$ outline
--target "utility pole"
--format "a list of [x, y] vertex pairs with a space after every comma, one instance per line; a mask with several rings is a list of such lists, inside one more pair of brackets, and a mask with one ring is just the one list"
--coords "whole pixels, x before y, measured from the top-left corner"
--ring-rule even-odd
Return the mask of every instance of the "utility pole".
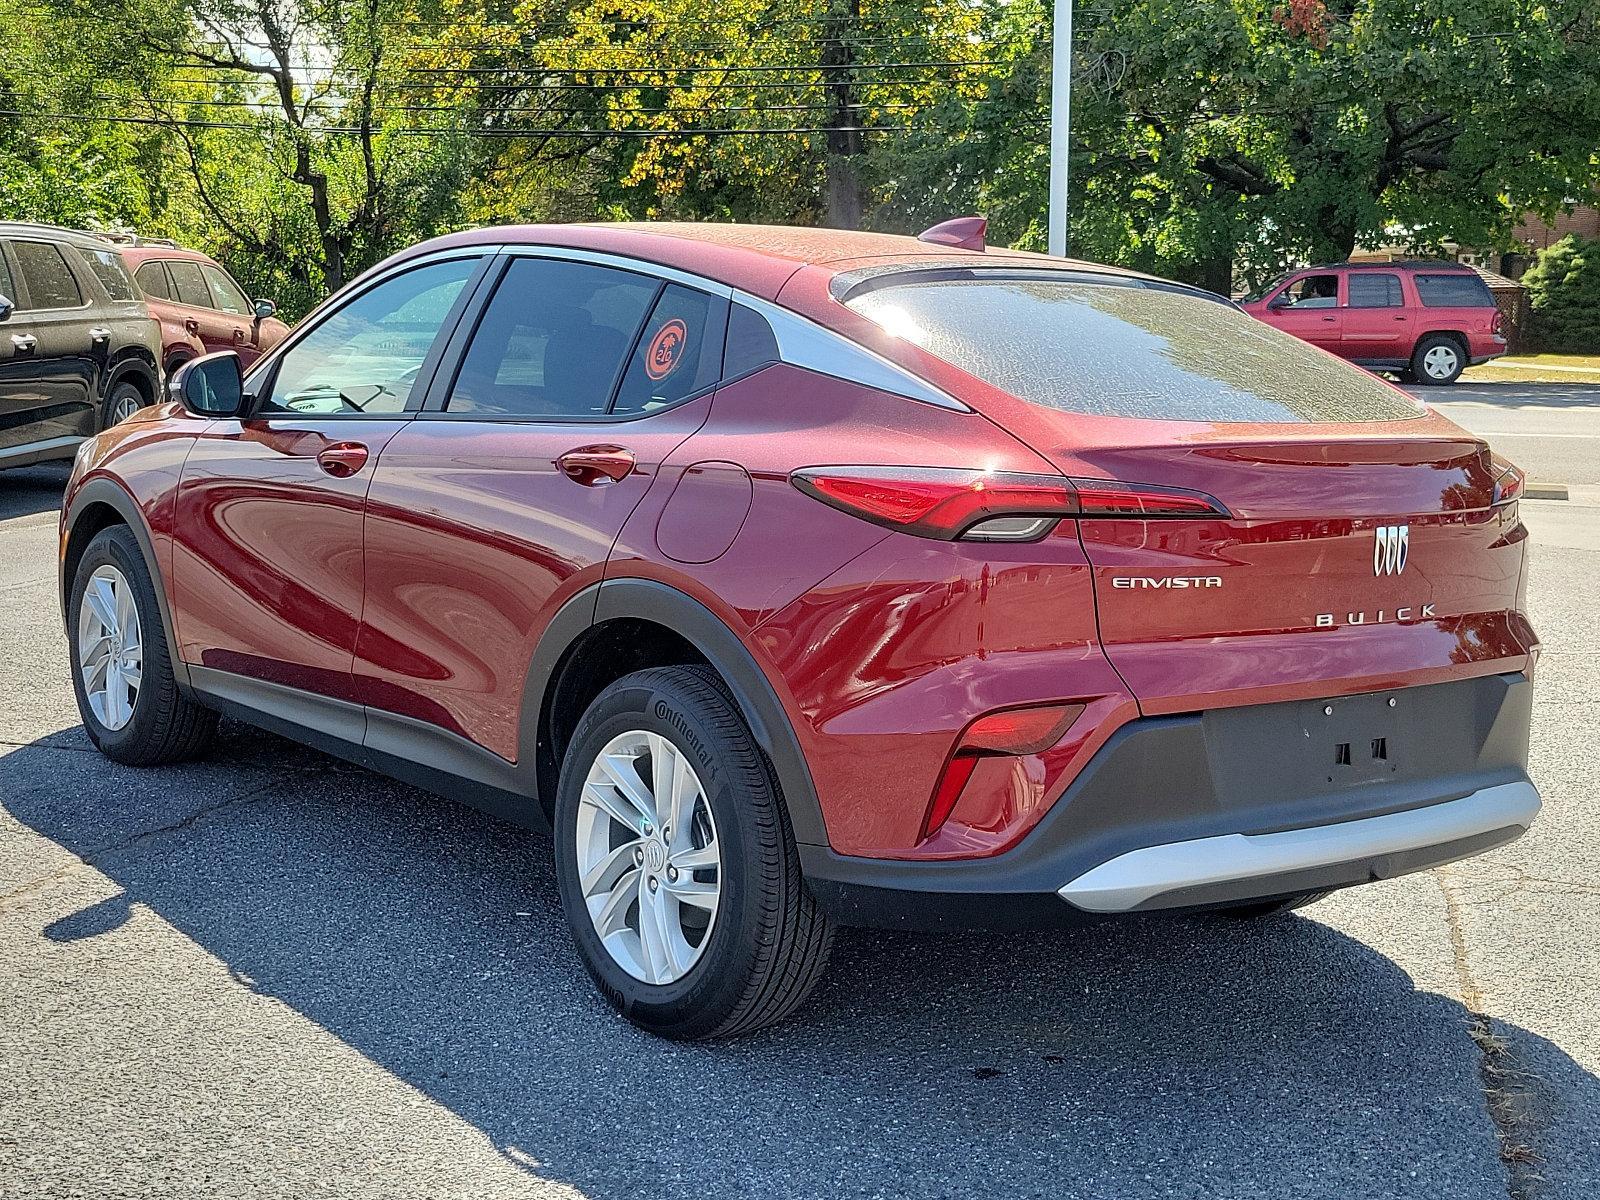
[[1048, 246], [1050, 255], [1066, 255], [1068, 230], [1068, 163], [1072, 45], [1072, 0], [1054, 0], [1049, 177]]

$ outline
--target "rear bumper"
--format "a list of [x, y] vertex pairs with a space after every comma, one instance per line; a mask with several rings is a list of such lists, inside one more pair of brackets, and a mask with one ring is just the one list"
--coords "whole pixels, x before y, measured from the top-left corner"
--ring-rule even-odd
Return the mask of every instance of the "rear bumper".
[[831, 916], [845, 924], [916, 928], [1026, 928], [1060, 924], [1089, 915], [1206, 906], [1340, 887], [1387, 878], [1483, 852], [1520, 836], [1536, 814], [1540, 800], [1525, 771], [1532, 686], [1523, 675], [1500, 675], [1363, 695], [1245, 707], [1132, 721], [1113, 736], [1020, 845], [990, 858], [928, 863], [837, 855], [824, 847], [800, 847], [808, 885]]

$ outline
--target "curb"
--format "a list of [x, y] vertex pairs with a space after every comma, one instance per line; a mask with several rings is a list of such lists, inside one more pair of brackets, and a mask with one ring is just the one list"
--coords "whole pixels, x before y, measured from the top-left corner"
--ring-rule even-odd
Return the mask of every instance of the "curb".
[[1569, 499], [1569, 491], [1567, 485], [1563, 484], [1543, 483], [1528, 483], [1524, 489], [1524, 498], [1528, 499], [1565, 501]]

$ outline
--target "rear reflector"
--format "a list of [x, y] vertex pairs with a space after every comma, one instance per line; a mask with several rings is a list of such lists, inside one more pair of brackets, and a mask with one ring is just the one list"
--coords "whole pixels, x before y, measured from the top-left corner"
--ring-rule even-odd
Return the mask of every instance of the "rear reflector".
[[928, 808], [919, 839], [924, 840], [940, 829], [948, 819], [967, 784], [977, 764], [977, 755], [957, 754], [948, 764]]
[[828, 466], [802, 469], [791, 474], [791, 482], [802, 491], [838, 509], [892, 529], [941, 540], [1034, 541], [1046, 535], [1060, 517], [1225, 518], [1228, 512], [1208, 495], [1163, 487], [1020, 473], [1004, 473], [955, 468]]
[[989, 714], [974, 721], [962, 734], [956, 750], [939, 781], [925, 816], [919, 840], [924, 840], [937, 832], [949, 818], [967, 785], [980, 758], [986, 756], [1039, 754], [1058, 743], [1085, 708], [1084, 704], [1065, 704], [1006, 710]]

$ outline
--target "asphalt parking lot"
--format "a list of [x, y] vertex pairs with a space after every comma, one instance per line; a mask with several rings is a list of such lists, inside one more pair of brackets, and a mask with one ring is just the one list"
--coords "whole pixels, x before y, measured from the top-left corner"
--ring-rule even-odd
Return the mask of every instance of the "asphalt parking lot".
[[[1547, 807], [1528, 837], [1481, 860], [1336, 895], [1301, 914], [1250, 924], [1214, 919], [1143, 920], [1050, 935], [943, 938], [846, 933], [815, 999], [788, 1025], [732, 1044], [675, 1046], [632, 1031], [595, 997], [566, 938], [545, 840], [247, 728], [230, 724], [208, 760], [154, 772], [115, 767], [89, 749], [73, 706], [54, 590], [56, 509], [64, 467], [0, 473], [0, 1178], [0, 1197], [836, 1197], [1593, 1197], [1600, 1194], [1600, 627], [1591, 598], [1600, 561], [1600, 501], [1579, 485], [1572, 501], [1525, 504], [1535, 544], [1531, 605], [1543, 639], [1532, 767]], [[1527, 443], [1511, 454], [1540, 474], [1585, 470], [1600, 454], [1600, 395], [1478, 399], [1462, 391], [1449, 404], [1479, 404]]]

